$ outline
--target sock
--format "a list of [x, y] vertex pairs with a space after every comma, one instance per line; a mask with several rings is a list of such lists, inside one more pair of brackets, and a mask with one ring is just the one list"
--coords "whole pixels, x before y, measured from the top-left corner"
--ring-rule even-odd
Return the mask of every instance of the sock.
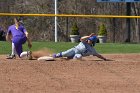
[[56, 57], [62, 57], [62, 52], [61, 52], [57, 54], [56, 53]]
[[20, 56], [21, 58], [26, 57], [27, 57], [27, 53], [28, 55], [27, 51], [25, 51], [21, 53]]
[[15, 46], [13, 42], [12, 43], [12, 51], [11, 55], [15, 55], [16, 53]]

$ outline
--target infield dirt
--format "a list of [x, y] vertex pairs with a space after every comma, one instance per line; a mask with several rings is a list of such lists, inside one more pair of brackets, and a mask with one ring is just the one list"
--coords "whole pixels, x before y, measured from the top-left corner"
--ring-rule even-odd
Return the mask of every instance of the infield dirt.
[[103, 56], [107, 58], [112, 59], [112, 61], [103, 61], [95, 57], [90, 56], [85, 58], [84, 57], [82, 61], [72, 60], [65, 60], [61, 59], [54, 61], [46, 61], [28, 60], [14, 59], [10, 60], [6, 59], [6, 55], [1, 55], [0, 58], [0, 93], [140, 93], [140, 54], [104, 54]]

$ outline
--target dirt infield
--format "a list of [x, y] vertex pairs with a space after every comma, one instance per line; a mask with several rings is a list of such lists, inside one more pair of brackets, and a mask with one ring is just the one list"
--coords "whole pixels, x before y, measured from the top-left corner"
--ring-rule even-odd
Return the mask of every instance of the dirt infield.
[[95, 57], [90, 56], [90, 57], [85, 58], [84, 57], [82, 61], [70, 60], [62, 60], [62, 59], [55, 61], [47, 61], [27, 60], [13, 59], [11, 60], [5, 59], [5, 56], [0, 55], [0, 93], [140, 93], [140, 54], [104, 54], [104, 56], [110, 59], [112, 59], [112, 61], [103, 61]]

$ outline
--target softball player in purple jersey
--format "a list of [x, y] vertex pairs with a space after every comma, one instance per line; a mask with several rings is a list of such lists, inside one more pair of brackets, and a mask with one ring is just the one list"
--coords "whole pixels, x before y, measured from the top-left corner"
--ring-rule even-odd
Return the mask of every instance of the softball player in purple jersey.
[[28, 42], [28, 47], [31, 48], [32, 46], [30, 39], [29, 41], [28, 33], [25, 28], [22, 24], [22, 22], [21, 18], [14, 18], [15, 25], [14, 23], [13, 25], [9, 26], [8, 31], [6, 36], [6, 40], [12, 42], [12, 51], [11, 55], [8, 56], [7, 59], [11, 59], [15, 58], [15, 54], [16, 54], [21, 58], [23, 54], [26, 55], [27, 55], [32, 52], [27, 53], [29, 52], [23, 52], [22, 44], [23, 45], [27, 40]]
[[81, 42], [76, 46], [66, 51], [58, 53], [53, 55], [54, 58], [65, 57], [69, 58], [70, 59], [81, 59], [82, 57], [91, 55], [96, 56], [99, 58], [103, 59], [104, 60], [108, 60], [102, 56], [103, 55], [98, 54], [94, 48], [92, 47], [95, 46], [97, 39], [96, 35], [93, 33], [91, 34], [89, 36], [85, 36], [80, 39]]

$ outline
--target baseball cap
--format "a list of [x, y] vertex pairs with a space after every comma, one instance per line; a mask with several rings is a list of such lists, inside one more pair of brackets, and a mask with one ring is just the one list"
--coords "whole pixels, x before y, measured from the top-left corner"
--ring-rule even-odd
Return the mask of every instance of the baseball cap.
[[15, 18], [19, 23], [24, 24], [23, 22], [23, 18], [21, 17], [17, 17]]
[[91, 37], [87, 40], [91, 40], [93, 42], [97, 40], [97, 36], [93, 36]]

